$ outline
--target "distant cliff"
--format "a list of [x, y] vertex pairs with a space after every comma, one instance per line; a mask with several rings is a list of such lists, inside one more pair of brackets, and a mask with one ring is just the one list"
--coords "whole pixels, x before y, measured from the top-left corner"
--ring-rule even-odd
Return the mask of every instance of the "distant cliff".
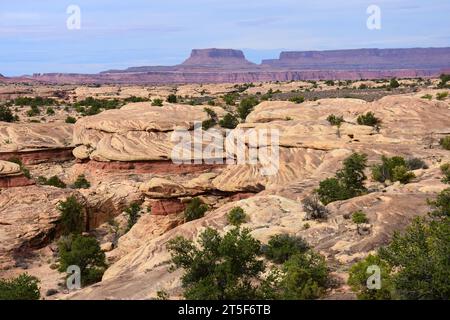
[[340, 80], [376, 79], [398, 77], [432, 77], [450, 69], [450, 48], [415, 48], [411, 49], [364, 49], [321, 51], [281, 52], [279, 59], [265, 60], [259, 65], [249, 62], [245, 57], [242, 51], [230, 49], [194, 49], [189, 58], [180, 65], [172, 66], [153, 66], [133, 67], [123, 70], [111, 70], [95, 74], [64, 74], [60, 73], [46, 74], [37, 74], [27, 79], [52, 83], [101, 83], [159, 84], [176, 83], [217, 83], [221, 82], [234, 83], [266, 81], [315, 80], [333, 79]]

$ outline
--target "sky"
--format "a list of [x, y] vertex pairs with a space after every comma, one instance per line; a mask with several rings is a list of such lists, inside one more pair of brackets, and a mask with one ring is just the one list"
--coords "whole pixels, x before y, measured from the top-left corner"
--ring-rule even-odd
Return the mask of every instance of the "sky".
[[[450, 0], [219, 0], [58, 0], [0, 0], [0, 73], [6, 76], [15, 76], [35, 73], [58, 72], [95, 73], [110, 69], [121, 69], [133, 66], [158, 65], [172, 65], [180, 63], [187, 58], [192, 48], [231, 48], [243, 50], [249, 60], [258, 63], [263, 59], [277, 58], [281, 51], [371, 48], [450, 47]], [[366, 10], [371, 4], [380, 7], [380, 29], [370, 30], [366, 23], [370, 15]], [[67, 29], [67, 20], [74, 16], [66, 11], [70, 5], [76, 5], [80, 10], [80, 29]]]

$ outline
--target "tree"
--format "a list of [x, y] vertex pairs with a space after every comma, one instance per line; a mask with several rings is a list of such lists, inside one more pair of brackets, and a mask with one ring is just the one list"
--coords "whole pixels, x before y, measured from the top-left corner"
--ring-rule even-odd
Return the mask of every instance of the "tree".
[[[367, 258], [353, 265], [350, 269], [348, 283], [353, 291], [357, 293], [357, 298], [361, 300], [390, 300], [394, 298], [395, 294], [391, 274], [392, 271], [390, 266], [377, 255], [369, 255]], [[376, 266], [380, 268], [381, 288], [379, 289], [369, 289], [367, 285], [367, 281], [370, 275], [368, 272], [370, 266]]]
[[187, 206], [185, 210], [185, 218], [187, 222], [202, 218], [208, 209], [208, 206], [203, 203], [200, 198], [196, 197], [191, 200], [191, 201]]
[[441, 172], [442, 172], [444, 176], [442, 180], [443, 183], [447, 183], [450, 184], [450, 163], [447, 163], [441, 166]]
[[326, 205], [331, 202], [349, 199], [363, 194], [366, 190], [364, 183], [367, 177], [365, 176], [364, 171], [367, 165], [367, 155], [363, 154], [355, 153], [344, 160], [343, 168], [337, 172], [334, 178], [329, 178], [320, 182], [317, 192], [322, 203]]
[[299, 237], [291, 236], [287, 234], [282, 234], [271, 237], [267, 246], [263, 246], [262, 250], [265, 256], [270, 260], [276, 263], [280, 264], [285, 262], [290, 259], [293, 255], [298, 254], [302, 254], [309, 250], [309, 245], [303, 238]]
[[65, 201], [61, 201], [57, 206], [57, 209], [61, 212], [60, 222], [63, 235], [68, 235], [72, 233], [79, 234], [83, 231], [84, 227], [83, 226], [84, 218], [83, 211], [83, 207], [74, 196], [69, 196]]
[[252, 96], [242, 99], [238, 108], [237, 107], [237, 111], [241, 119], [242, 119], [244, 122], [247, 117], [253, 110], [253, 109], [259, 102], [257, 98]]
[[247, 216], [243, 209], [240, 207], [235, 207], [228, 213], [227, 217], [228, 223], [234, 226], [239, 226], [245, 222], [247, 218]]
[[450, 297], [450, 222], [448, 216], [442, 219], [429, 222], [422, 218], [415, 219], [410, 227], [409, 226], [404, 234], [396, 233], [388, 246], [379, 250], [380, 258], [384, 260], [393, 268], [398, 271], [392, 275], [396, 291], [401, 299], [418, 300], [423, 300], [434, 299], [445, 300]]
[[0, 279], [0, 300], [40, 300], [40, 295], [39, 280], [35, 277], [29, 275], [25, 273], [18, 276], [18, 277], [11, 279]]
[[439, 193], [436, 199], [432, 201], [428, 199], [428, 204], [432, 207], [433, 211], [430, 212], [431, 216], [436, 217], [450, 217], [450, 188], [447, 188]]
[[235, 129], [239, 123], [239, 121], [233, 114], [229, 113], [228, 113], [219, 121], [219, 125], [224, 128], [229, 129]]
[[340, 127], [344, 120], [343, 116], [337, 116], [333, 114], [332, 114], [327, 117], [327, 120], [331, 125]]
[[169, 242], [168, 247], [171, 254], [172, 270], [183, 268], [184, 273], [181, 279], [185, 298], [195, 300], [249, 300], [258, 298], [258, 288], [257, 281], [265, 269], [262, 261], [257, 258], [260, 251], [260, 242], [251, 237], [249, 229], [234, 228], [222, 237], [215, 229], [207, 228], [199, 237], [199, 249], [193, 242], [182, 237], [177, 237]]
[[358, 124], [360, 125], [376, 127], [380, 125], [381, 124], [381, 120], [375, 116], [373, 112], [367, 112], [366, 114], [358, 116], [357, 121]]
[[38, 178], [38, 183], [42, 185], [46, 185], [53, 186], [59, 188], [66, 188], [66, 184], [58, 177], [57, 176], [53, 176], [48, 179], [42, 176]]
[[329, 282], [328, 270], [324, 257], [310, 250], [302, 254], [295, 254], [287, 260], [283, 266], [283, 277], [280, 284], [281, 290], [281, 298], [287, 300], [297, 300], [316, 299], [322, 296]]
[[141, 209], [140, 205], [137, 203], [132, 203], [125, 211], [127, 214], [127, 232], [135, 225], [140, 217], [140, 213]]
[[95, 238], [79, 235], [72, 235], [68, 237], [61, 238], [58, 244], [59, 260], [60, 265], [59, 267], [59, 271], [65, 273], [70, 265], [75, 265], [80, 268], [81, 276], [81, 282], [83, 286], [91, 284], [100, 281], [107, 266], [105, 260], [105, 254], [101, 249], [98, 242]]
[[177, 103], [177, 96], [174, 94], [170, 94], [167, 98], [167, 102], [172, 103]]

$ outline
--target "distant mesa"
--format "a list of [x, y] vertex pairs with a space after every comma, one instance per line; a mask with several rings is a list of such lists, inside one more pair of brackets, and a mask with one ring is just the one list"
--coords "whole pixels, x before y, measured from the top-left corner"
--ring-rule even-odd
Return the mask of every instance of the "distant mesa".
[[181, 66], [212, 67], [247, 67], [256, 66], [256, 64], [252, 63], [246, 59], [244, 54], [241, 50], [227, 49], [222, 49], [212, 48], [210, 49], [196, 49], [192, 50], [191, 55], [188, 59], [181, 64]]

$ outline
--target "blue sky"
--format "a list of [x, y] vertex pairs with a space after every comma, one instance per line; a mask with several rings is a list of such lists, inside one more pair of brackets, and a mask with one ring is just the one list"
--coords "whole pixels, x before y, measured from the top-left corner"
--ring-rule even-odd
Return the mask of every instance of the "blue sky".
[[[11, 1], [1, 0], [0, 5], [0, 73], [10, 76], [43, 72], [69, 72], [92, 73], [114, 68], [147, 65], [173, 65], [181, 62], [189, 55], [191, 48], [206, 48], [213, 47], [242, 49], [250, 60], [259, 63], [261, 59], [276, 58], [281, 50], [316, 50], [358, 48], [435, 47], [450, 46], [450, 1], [446, 0], [234, 0], [69, 0], [19, 0]], [[81, 30], [70, 30], [66, 29], [67, 7], [72, 4], [81, 7]], [[367, 7], [374, 4], [381, 8], [381, 30], [370, 30], [366, 28]]]

